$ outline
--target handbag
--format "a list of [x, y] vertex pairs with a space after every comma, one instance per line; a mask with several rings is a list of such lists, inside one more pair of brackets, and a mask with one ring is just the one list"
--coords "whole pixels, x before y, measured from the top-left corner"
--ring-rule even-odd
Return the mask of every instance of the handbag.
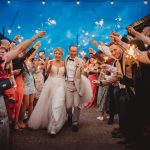
[[9, 79], [10, 78], [6, 78], [4, 79], [0, 79], [0, 93], [12, 87], [12, 85]]

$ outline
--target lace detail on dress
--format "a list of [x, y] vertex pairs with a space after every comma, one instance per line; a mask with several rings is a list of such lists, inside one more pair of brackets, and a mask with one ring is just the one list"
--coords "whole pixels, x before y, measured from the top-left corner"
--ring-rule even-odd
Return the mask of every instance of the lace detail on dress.
[[60, 67], [56, 67], [55, 65], [52, 65], [50, 74], [48, 75], [52, 77], [64, 78], [65, 77], [64, 74], [65, 71], [64, 66]]

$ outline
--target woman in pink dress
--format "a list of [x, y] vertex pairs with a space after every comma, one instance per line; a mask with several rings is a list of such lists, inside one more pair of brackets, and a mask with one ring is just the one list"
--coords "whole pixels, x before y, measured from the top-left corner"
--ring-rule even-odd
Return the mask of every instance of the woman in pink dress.
[[88, 74], [88, 78], [90, 81], [93, 94], [93, 96], [87, 106], [87, 108], [89, 108], [93, 106], [96, 102], [97, 90], [98, 87], [94, 84], [93, 83], [94, 80], [97, 80], [97, 75], [98, 71], [97, 62], [95, 58], [93, 57], [91, 57], [89, 61], [89, 65], [88, 63], [87, 68], [85, 68], [85, 72], [89, 73]]

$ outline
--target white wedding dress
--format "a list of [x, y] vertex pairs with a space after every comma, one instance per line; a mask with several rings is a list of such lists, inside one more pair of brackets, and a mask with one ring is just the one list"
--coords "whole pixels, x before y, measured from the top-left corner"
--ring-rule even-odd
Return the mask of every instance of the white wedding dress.
[[48, 132], [49, 133], [54, 134], [58, 132], [63, 126], [66, 120], [66, 116], [65, 97], [65, 80], [64, 71], [65, 71], [64, 67], [61, 67], [59, 68], [54, 65], [52, 65], [51, 71], [49, 76], [45, 83], [38, 101], [32, 113], [28, 122], [28, 126], [33, 129], [46, 128], [47, 128]]

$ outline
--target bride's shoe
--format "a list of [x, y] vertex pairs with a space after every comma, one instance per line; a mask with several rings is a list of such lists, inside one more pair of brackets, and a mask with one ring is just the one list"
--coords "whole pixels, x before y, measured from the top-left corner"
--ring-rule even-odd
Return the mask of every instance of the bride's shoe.
[[98, 116], [97, 119], [101, 121], [105, 120], [104, 119], [104, 117], [102, 116]]
[[56, 136], [56, 134], [50, 134], [51, 139], [52, 138], [55, 138]]

